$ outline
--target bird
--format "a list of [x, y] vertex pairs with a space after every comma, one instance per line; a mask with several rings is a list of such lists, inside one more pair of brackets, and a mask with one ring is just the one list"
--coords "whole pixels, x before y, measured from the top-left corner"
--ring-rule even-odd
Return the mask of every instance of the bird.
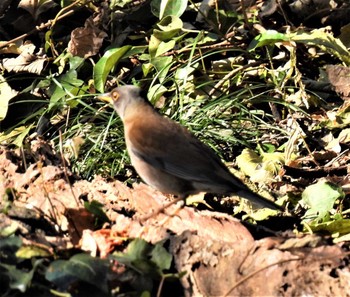
[[138, 174], [145, 183], [165, 194], [171, 194], [181, 199], [203, 192], [219, 195], [229, 195], [234, 194], [262, 207], [277, 210], [281, 210], [280, 206], [252, 191], [228, 169], [214, 151], [198, 139], [187, 128], [159, 113], [143, 95], [141, 88], [133, 85], [117, 86], [109, 92], [95, 96], [100, 100], [112, 104], [115, 110], [122, 121], [124, 128], [124, 133], [127, 150], [132, 164]]

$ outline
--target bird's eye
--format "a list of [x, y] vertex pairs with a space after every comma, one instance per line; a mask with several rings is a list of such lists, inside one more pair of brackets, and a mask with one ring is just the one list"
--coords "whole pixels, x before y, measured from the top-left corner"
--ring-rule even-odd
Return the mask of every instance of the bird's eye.
[[112, 95], [112, 97], [113, 101], [114, 101], [118, 100], [119, 96], [119, 93], [117, 91], [113, 91], [111, 95]]

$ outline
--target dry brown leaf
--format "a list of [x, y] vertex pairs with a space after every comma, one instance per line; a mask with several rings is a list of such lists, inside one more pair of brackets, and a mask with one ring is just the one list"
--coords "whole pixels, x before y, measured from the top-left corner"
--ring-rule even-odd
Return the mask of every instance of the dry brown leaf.
[[348, 67], [343, 66], [339, 65], [328, 65], [326, 68], [326, 72], [328, 76], [328, 78], [330, 82], [333, 86], [335, 91], [340, 94], [346, 98], [350, 96], [350, 68]]
[[41, 74], [44, 67], [44, 65], [48, 58], [38, 56], [34, 54], [35, 49], [35, 45], [31, 43], [26, 43], [19, 48], [21, 54], [15, 58], [6, 58], [2, 60], [2, 64], [3, 68], [10, 72], [25, 72], [25, 71], [30, 73]]
[[97, 28], [92, 17], [87, 19], [84, 27], [77, 28], [72, 31], [71, 35], [71, 39], [68, 44], [68, 50], [73, 56], [77, 56], [81, 57], [86, 58], [90, 57], [98, 53], [102, 45], [104, 38], [108, 36], [105, 32]]
[[[100, 176], [91, 181], [78, 180], [66, 169], [72, 186], [66, 181], [63, 169], [59, 165], [60, 159], [44, 141], [33, 140], [31, 144], [31, 160], [25, 173], [21, 163], [22, 157], [18, 151], [3, 150], [0, 155], [0, 178], [6, 180], [8, 186], [13, 187], [17, 197], [13, 203], [29, 203], [36, 209], [59, 222], [69, 219], [69, 228], [74, 228], [77, 234], [72, 234], [69, 241], [60, 240], [59, 236], [54, 237], [42, 236], [35, 238], [35, 242], [68, 249], [83, 234], [83, 247], [96, 255], [105, 256], [123, 241], [122, 237], [133, 238], [138, 237], [154, 243], [166, 239], [170, 241], [169, 250], [173, 256], [177, 272], [187, 272], [180, 280], [187, 296], [277, 296], [317, 295], [344, 296], [350, 289], [349, 279], [350, 275], [346, 256], [339, 245], [329, 246], [329, 243], [314, 238], [290, 239], [281, 237], [272, 237], [256, 241], [242, 223], [228, 215], [210, 211], [199, 211], [190, 207], [179, 208], [180, 205], [173, 205], [146, 221], [139, 222], [138, 218], [162, 207], [169, 202], [169, 198], [143, 184], [134, 184], [134, 190], [117, 181], [108, 183]], [[77, 205], [72, 193], [77, 197], [86, 200], [97, 200], [105, 205], [106, 213], [111, 220], [111, 230], [90, 231], [93, 227], [93, 217]], [[0, 195], [6, 190], [0, 186]]]
[[92, 256], [96, 256], [98, 252], [101, 258], [106, 258], [116, 247], [121, 245], [125, 240], [124, 238], [119, 236], [109, 229], [102, 229], [97, 231], [85, 230], [83, 231], [83, 235], [81, 239], [81, 248], [86, 251], [89, 251]]
[[[322, 246], [314, 248], [306, 247], [301, 247], [283, 251], [279, 249], [279, 243], [283, 244], [282, 238], [266, 238], [249, 245], [245, 245], [238, 241], [230, 243], [226, 243], [209, 240], [191, 232], [186, 232], [181, 235], [171, 239], [170, 249], [173, 254], [178, 271], [187, 271], [186, 275], [180, 279], [185, 291], [185, 296], [298, 296], [306, 294], [312, 296], [322, 295], [327, 296], [333, 296], [331, 292], [336, 292], [334, 296], [343, 296], [349, 289], [349, 282], [350, 272], [347, 266], [342, 262], [342, 258], [346, 256], [339, 246]], [[338, 277], [332, 277], [334, 273]]]

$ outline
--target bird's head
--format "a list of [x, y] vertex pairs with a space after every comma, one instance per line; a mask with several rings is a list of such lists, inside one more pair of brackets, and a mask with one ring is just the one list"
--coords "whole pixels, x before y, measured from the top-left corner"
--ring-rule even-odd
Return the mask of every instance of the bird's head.
[[141, 88], [131, 85], [126, 85], [124, 86], [116, 87], [109, 92], [96, 96], [100, 100], [112, 104], [114, 108], [122, 120], [124, 119], [125, 115], [126, 109], [132, 105], [132, 106], [137, 108], [138, 103], [146, 101], [141, 97]]

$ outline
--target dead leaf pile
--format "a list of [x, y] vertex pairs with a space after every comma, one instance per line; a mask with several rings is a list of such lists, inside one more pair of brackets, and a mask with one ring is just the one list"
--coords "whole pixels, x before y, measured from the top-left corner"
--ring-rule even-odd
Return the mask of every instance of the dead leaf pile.
[[[168, 198], [143, 184], [135, 184], [133, 190], [116, 181], [108, 182], [99, 176], [89, 182], [78, 178], [62, 166], [61, 158], [51, 148], [49, 144], [39, 139], [31, 142], [31, 148], [24, 157], [19, 150], [2, 149], [0, 157], [2, 186], [0, 192], [4, 198], [1, 203], [2, 210], [7, 206], [7, 216], [2, 214], [2, 229], [14, 228], [13, 233], [19, 235], [29, 250], [39, 246], [42, 251], [46, 251], [46, 256], [41, 252], [41, 258], [74, 247], [83, 250], [95, 256], [109, 257], [114, 251], [122, 251], [126, 239], [139, 238], [154, 244], [165, 241], [169, 243], [167, 250], [173, 260], [173, 270], [183, 274], [180, 280], [185, 296], [203, 296], [276, 295], [285, 296], [306, 294], [311, 295], [345, 295], [350, 288], [348, 280], [350, 272], [345, 262], [350, 258], [340, 245], [329, 245], [321, 238], [310, 236], [299, 238], [289, 235], [255, 240], [246, 227], [238, 220], [228, 215], [207, 210], [200, 211], [188, 206], [172, 205], [163, 212], [150, 218], [146, 221], [139, 221], [143, 216], [158, 209], [168, 202]], [[101, 201], [110, 223], [97, 230], [94, 221], [94, 216], [83, 207], [83, 201]], [[123, 265], [113, 272], [108, 270], [115, 280], [127, 273], [136, 274], [127, 266], [121, 270]], [[48, 277], [56, 283], [55, 266], [51, 266]], [[127, 282], [124, 278], [122, 283], [125, 287]]]

